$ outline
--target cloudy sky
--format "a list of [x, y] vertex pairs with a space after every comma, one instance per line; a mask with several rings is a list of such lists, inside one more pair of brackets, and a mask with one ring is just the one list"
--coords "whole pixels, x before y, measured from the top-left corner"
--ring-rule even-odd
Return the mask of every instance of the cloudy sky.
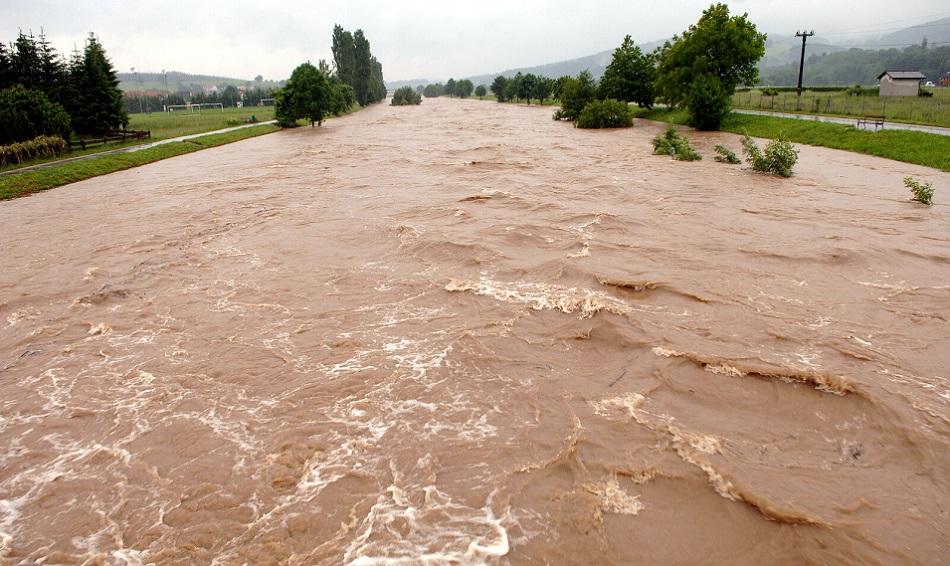
[[[38, 31], [42, 28], [60, 52], [69, 52], [90, 30], [98, 34], [118, 70], [159, 71], [163, 69], [244, 78], [261, 74], [268, 79], [287, 78], [295, 65], [306, 60], [330, 59], [330, 35], [335, 22], [349, 29], [364, 28], [388, 80], [467, 76], [575, 58], [615, 47], [627, 33], [640, 43], [665, 38], [693, 23], [712, 0], [502, 0], [438, 0], [269, 2], [265, 0], [143, 0], [0, 0], [0, 40], [9, 43], [20, 29]], [[880, 35], [910, 25], [950, 16], [950, 4], [945, 0], [741, 0], [729, 2], [733, 12], [747, 12], [762, 32], [791, 34], [803, 26], [839, 40], [858, 40], [868, 34]]]

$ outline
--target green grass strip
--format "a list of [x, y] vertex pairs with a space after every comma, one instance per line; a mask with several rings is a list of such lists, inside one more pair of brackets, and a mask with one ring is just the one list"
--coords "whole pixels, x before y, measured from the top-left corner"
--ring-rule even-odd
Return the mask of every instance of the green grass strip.
[[[936, 168], [945, 171], [950, 171], [950, 136], [913, 131], [897, 130], [866, 131], [847, 125], [795, 119], [741, 114], [730, 114], [722, 123], [721, 130], [739, 134], [747, 133], [754, 137], [773, 139], [783, 137], [793, 142], [838, 149]], [[665, 109], [655, 109], [648, 111], [639, 108], [637, 117], [677, 124], [686, 124], [687, 114], [682, 110], [669, 111]]]
[[129, 153], [110, 155], [69, 163], [40, 170], [0, 177], [0, 200], [9, 199], [106, 174], [139, 166], [165, 159], [277, 131], [278, 127], [274, 125], [263, 125], [255, 127], [246, 128], [224, 133], [204, 136], [180, 142], [173, 142], [151, 148]]

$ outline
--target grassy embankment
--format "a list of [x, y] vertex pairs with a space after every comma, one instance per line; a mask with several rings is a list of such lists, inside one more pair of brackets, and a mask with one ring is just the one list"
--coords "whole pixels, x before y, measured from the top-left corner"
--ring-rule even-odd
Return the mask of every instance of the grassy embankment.
[[871, 115], [885, 116], [885, 120], [897, 122], [950, 127], [950, 88], [932, 88], [927, 90], [934, 93], [932, 97], [881, 97], [874, 95], [851, 96], [845, 91], [805, 91], [799, 99], [795, 92], [780, 92], [775, 96], [763, 96], [761, 89], [734, 93], [732, 101], [734, 108], [764, 110], [780, 112], [823, 115], [845, 117], [861, 117]]
[[259, 121], [268, 121], [274, 119], [274, 107], [228, 108], [221, 110], [204, 109], [201, 113], [192, 113], [184, 110], [168, 113], [129, 114], [130, 121], [128, 130], [147, 130], [151, 132], [151, 140], [133, 140], [100, 145], [86, 149], [73, 149], [63, 156], [33, 160], [18, 164], [0, 167], [0, 172], [68, 158], [108, 151], [164, 139], [213, 131], [242, 124], [253, 115]]
[[35, 171], [0, 177], [0, 200], [9, 199], [106, 174], [189, 153], [273, 132], [279, 129], [276, 125], [261, 125], [225, 133], [208, 135], [184, 141], [174, 142], [134, 152], [103, 156], [98, 158], [78, 161]]
[[[910, 131], [893, 130], [871, 131], [859, 130], [849, 125], [754, 115], [730, 114], [720, 127], [724, 131], [771, 139], [783, 137], [793, 142], [849, 151], [932, 167], [950, 172], [950, 136]], [[651, 110], [637, 109], [637, 117], [684, 125], [688, 119], [684, 110], [670, 111], [661, 108]]]

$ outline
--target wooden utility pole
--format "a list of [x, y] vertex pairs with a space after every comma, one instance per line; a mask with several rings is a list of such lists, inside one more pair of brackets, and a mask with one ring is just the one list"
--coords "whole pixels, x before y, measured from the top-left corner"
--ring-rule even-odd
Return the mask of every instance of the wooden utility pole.
[[813, 30], [809, 32], [803, 31], [796, 31], [795, 37], [802, 37], [802, 43], [800, 65], [797, 90], [797, 95], [800, 97], [802, 93], [802, 86], [803, 74], [805, 47], [807, 38], [815, 35]]

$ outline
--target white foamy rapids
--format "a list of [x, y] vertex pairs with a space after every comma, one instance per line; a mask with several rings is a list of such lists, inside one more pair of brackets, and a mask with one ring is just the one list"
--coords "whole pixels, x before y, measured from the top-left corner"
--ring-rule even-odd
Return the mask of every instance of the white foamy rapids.
[[607, 512], [625, 515], [636, 515], [644, 508], [639, 495], [632, 496], [623, 489], [616, 477], [612, 477], [598, 484], [591, 484], [585, 487], [589, 492], [599, 497], [601, 501], [601, 508]]
[[[407, 564], [451, 564], [470, 565], [490, 563], [508, 554], [510, 547], [508, 530], [514, 521], [508, 508], [498, 517], [492, 507], [493, 492], [482, 507], [474, 508], [458, 502], [434, 485], [399, 485], [405, 479], [393, 468], [394, 482], [379, 497], [357, 529], [357, 534], [344, 553], [344, 562], [352, 565], [365, 566]], [[419, 460], [417, 467], [427, 468], [432, 465], [427, 455]]]
[[579, 312], [582, 318], [589, 318], [601, 311], [605, 311], [622, 315], [630, 312], [632, 308], [624, 302], [595, 290], [563, 287], [541, 283], [512, 283], [500, 282], [485, 278], [475, 281], [468, 281], [452, 279], [444, 286], [445, 290], [452, 292], [461, 292], [470, 291], [477, 295], [490, 297], [499, 301], [524, 304], [535, 310], [556, 310], [569, 314]]

